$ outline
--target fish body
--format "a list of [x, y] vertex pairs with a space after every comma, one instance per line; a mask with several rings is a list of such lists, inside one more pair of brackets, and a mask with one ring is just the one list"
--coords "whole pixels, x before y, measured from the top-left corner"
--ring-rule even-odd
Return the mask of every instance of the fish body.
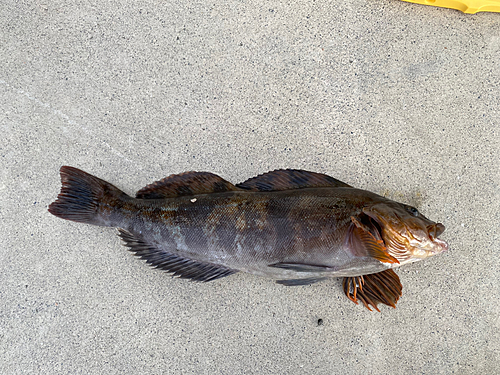
[[447, 249], [446, 243], [436, 237], [444, 231], [444, 226], [430, 221], [413, 208], [364, 190], [354, 188], [329, 176], [298, 170], [280, 170], [258, 176], [238, 185], [234, 185], [213, 174], [205, 172], [190, 172], [171, 176], [143, 188], [133, 198], [103, 180], [71, 167], [61, 167], [61, 177], [63, 186], [58, 199], [48, 208], [52, 214], [65, 219], [102, 226], [117, 227], [127, 247], [152, 265], [184, 278], [200, 281], [209, 281], [241, 271], [272, 278], [285, 285], [306, 285], [332, 277], [344, 277], [344, 290], [349, 298], [377, 308], [378, 301], [394, 306], [401, 293], [400, 283], [392, 268], [428, 257]]

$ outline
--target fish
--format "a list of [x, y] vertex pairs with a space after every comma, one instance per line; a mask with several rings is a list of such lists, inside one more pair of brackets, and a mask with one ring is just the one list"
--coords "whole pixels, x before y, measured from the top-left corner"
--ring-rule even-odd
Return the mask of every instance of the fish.
[[384, 304], [395, 308], [402, 293], [402, 286], [395, 268], [440, 254], [448, 249], [448, 243], [438, 238], [445, 230], [444, 225], [428, 219], [414, 207], [394, 201], [371, 192], [353, 187], [328, 175], [296, 169], [281, 169], [259, 175], [239, 184], [233, 184], [210, 172], [188, 172], [172, 175], [144, 187], [132, 197], [106, 181], [73, 167], [63, 166], [60, 170], [62, 188], [55, 201], [49, 205], [48, 211], [57, 217], [75, 222], [117, 228], [118, 234], [126, 247], [152, 267], [163, 270], [173, 276], [199, 282], [207, 282], [226, 277], [241, 271], [273, 279], [279, 284], [286, 286], [308, 285], [332, 278], [343, 278], [342, 287], [346, 296], [355, 303], [361, 302], [367, 309], [380, 311], [377, 304]]

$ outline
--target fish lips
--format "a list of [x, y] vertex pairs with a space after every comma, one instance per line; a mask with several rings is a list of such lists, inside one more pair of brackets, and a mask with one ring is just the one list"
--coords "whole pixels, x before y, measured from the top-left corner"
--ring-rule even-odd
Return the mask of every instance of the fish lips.
[[434, 244], [437, 245], [437, 249], [439, 249], [436, 253], [444, 252], [448, 250], [448, 244], [444, 241], [438, 238], [445, 230], [445, 226], [441, 223], [437, 223], [432, 225], [427, 226], [428, 233], [429, 237]]
[[437, 237], [443, 233], [445, 229], [444, 225], [440, 223], [436, 223], [436, 224], [427, 227], [428, 229], [429, 237], [432, 242], [434, 246], [435, 251], [434, 249], [433, 253], [436, 254], [443, 252], [446, 252], [449, 248], [448, 244], [445, 241], [438, 238]]
[[427, 230], [430, 237], [434, 239], [441, 235], [445, 230], [445, 226], [443, 224], [439, 223], [435, 223], [435, 224], [427, 226]]

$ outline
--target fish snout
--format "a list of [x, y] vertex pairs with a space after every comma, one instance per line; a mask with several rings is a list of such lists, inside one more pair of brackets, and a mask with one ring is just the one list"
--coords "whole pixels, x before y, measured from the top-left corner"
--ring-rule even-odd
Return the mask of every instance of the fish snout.
[[440, 236], [445, 230], [445, 226], [443, 224], [439, 223], [438, 223], [434, 226], [436, 226], [436, 237]]
[[440, 223], [438, 223], [431, 225], [427, 226], [427, 230], [429, 235], [433, 240], [437, 238], [439, 236], [445, 231], [445, 227], [444, 225]]

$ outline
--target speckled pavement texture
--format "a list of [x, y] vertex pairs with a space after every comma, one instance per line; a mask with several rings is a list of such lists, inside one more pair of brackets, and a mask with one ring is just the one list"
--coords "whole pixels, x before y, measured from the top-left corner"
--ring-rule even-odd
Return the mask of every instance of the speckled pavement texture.
[[[500, 13], [471, 14], [391, 0], [269, 1], [222, 0], [204, 1], [5, 1], [0, 6], [0, 302], [0, 373], [9, 374], [497, 374], [500, 361], [500, 167]], [[346, 300], [339, 278], [304, 287], [285, 287], [263, 278], [241, 273], [203, 285], [173, 278], [150, 267], [128, 253], [113, 230], [60, 220], [46, 211], [60, 190], [59, 166], [73, 165], [101, 177], [131, 194], [147, 184], [173, 173], [193, 170], [214, 172], [234, 183], [277, 168], [296, 168], [326, 173], [345, 182], [418, 207], [426, 216], [447, 226], [442, 238], [451, 244], [448, 253], [398, 270], [404, 289], [396, 310], [383, 305], [381, 313], [371, 312]]]

